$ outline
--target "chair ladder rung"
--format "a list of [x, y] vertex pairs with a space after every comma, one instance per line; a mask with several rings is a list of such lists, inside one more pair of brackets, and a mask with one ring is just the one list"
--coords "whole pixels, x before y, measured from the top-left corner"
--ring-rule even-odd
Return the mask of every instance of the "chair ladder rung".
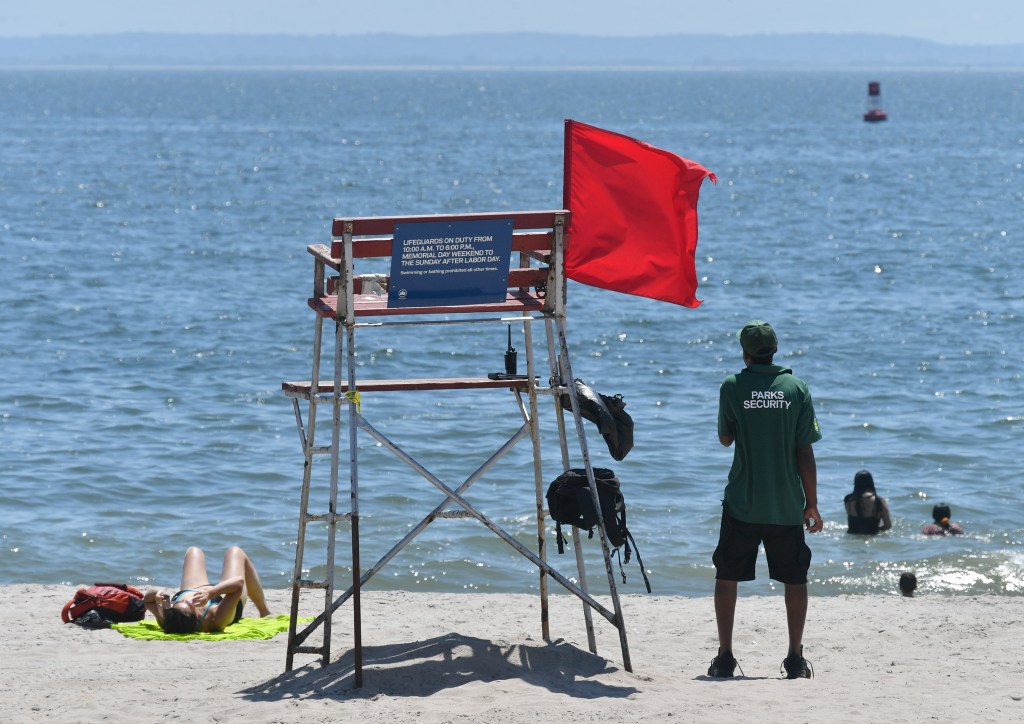
[[313, 589], [325, 589], [329, 586], [326, 580], [298, 579], [298, 585], [300, 588]]
[[458, 518], [468, 518], [472, 517], [471, 514], [464, 510], [457, 510], [455, 511], [443, 511], [437, 514], [436, 518], [449, 518], [453, 519]]
[[292, 652], [302, 654], [314, 654], [322, 656], [325, 654], [325, 650], [323, 646], [318, 647], [312, 646], [299, 646], [293, 648]]
[[[314, 396], [310, 396], [309, 400], [316, 404], [332, 404], [336, 399], [332, 393], [318, 393]], [[340, 395], [337, 399], [339, 404], [342, 405], [349, 404], [350, 399], [344, 395]]]
[[336, 522], [344, 520], [351, 520], [353, 514], [349, 513], [337, 513], [333, 514], [329, 513], [319, 514], [311, 514], [307, 513], [304, 517], [306, 522]]

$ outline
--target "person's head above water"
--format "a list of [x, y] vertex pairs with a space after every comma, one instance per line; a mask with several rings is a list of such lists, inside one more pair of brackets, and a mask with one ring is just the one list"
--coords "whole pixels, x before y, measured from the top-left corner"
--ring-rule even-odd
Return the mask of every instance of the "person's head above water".
[[899, 579], [899, 587], [902, 595], [910, 597], [916, 589], [917, 585], [916, 575], [910, 572], [904, 572]]
[[875, 486], [872, 474], [866, 470], [861, 470], [855, 474], [853, 495], [862, 495], [866, 493], [876, 494]]

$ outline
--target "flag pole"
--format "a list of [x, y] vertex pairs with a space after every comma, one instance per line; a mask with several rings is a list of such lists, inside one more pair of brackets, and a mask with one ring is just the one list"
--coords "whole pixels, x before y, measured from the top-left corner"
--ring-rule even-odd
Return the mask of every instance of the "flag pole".
[[562, 209], [569, 209], [570, 198], [571, 168], [571, 160], [570, 143], [573, 121], [567, 118], [564, 121], [563, 183], [563, 198]]

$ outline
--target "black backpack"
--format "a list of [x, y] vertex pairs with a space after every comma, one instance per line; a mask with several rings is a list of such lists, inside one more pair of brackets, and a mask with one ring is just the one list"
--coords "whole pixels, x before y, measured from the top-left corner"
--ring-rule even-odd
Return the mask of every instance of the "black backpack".
[[[591, 539], [598, 521], [598, 513], [594, 506], [585, 468], [573, 468], [562, 473], [550, 484], [546, 495], [550, 516], [556, 523], [556, 536], [559, 554], [564, 553], [565, 539], [560, 528], [563, 523], [587, 531]], [[648, 593], [651, 587], [634, 540], [626, 525], [626, 508], [619, 481], [609, 468], [593, 468], [601, 509], [604, 515], [604, 523], [607, 540], [615, 551], [624, 546], [624, 560], [628, 565], [633, 549], [636, 554]], [[620, 557], [619, 565], [623, 583], [626, 579]]]

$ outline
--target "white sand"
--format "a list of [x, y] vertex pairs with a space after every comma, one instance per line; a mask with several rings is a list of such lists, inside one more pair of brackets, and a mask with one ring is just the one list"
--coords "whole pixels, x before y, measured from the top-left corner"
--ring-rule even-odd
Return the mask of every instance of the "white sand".
[[[284, 674], [287, 633], [267, 641], [173, 642], [131, 640], [111, 630], [93, 631], [60, 622], [60, 609], [75, 590], [64, 586], [10, 585], [1, 587], [0, 722], [143, 722], [181, 719], [190, 722], [531, 722], [725, 722], [1024, 721], [1024, 597], [811, 597], [804, 652], [815, 668], [814, 680], [781, 680], [779, 670], [786, 643], [782, 597], [740, 598], [737, 614], [736, 653], [745, 676], [730, 680], [710, 680], [704, 675], [717, 647], [712, 599], [632, 595], [622, 598], [634, 671], [624, 671], [616, 630], [596, 616], [599, 657], [587, 652], [581, 604], [563, 593], [552, 597], [552, 644], [541, 640], [538, 598], [527, 595], [364, 593], [364, 688], [353, 689], [350, 605], [335, 614], [331, 666], [321, 667], [313, 656], [297, 655], [295, 671]], [[274, 613], [286, 612], [289, 592], [275, 589], [267, 595]], [[304, 608], [315, 602], [307, 593]]]

